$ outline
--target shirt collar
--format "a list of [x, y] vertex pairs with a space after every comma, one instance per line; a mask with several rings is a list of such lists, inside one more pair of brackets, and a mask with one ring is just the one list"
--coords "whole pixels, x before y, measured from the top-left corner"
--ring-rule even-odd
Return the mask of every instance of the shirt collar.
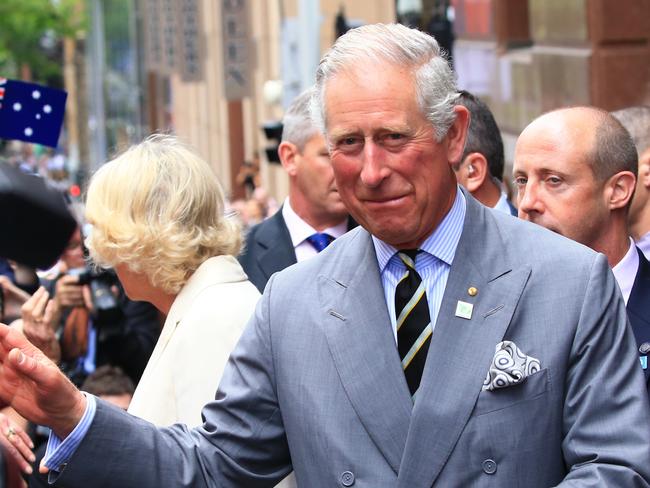
[[[289, 198], [287, 196], [282, 207], [282, 214], [288, 229], [294, 248], [303, 242], [309, 237], [318, 231], [316, 230], [298, 215], [291, 206]], [[348, 222], [347, 218], [335, 226], [325, 229], [322, 232], [330, 235], [336, 239], [347, 232]]]
[[639, 258], [636, 247], [633, 240], [630, 237], [630, 246], [626, 254], [621, 261], [612, 268], [613, 273], [623, 295], [626, 304], [627, 304], [637, 273], [639, 265]]
[[493, 208], [496, 210], [502, 211], [502, 212], [510, 214], [511, 212], [506, 193], [502, 192], [499, 199]]
[[[462, 233], [466, 209], [466, 198], [458, 186], [456, 196], [451, 208], [441, 222], [422, 244], [420, 249], [436, 257], [450, 266], [452, 265], [456, 250]], [[399, 250], [374, 236], [372, 236], [380, 271], [383, 271], [391, 257]]]
[[641, 249], [646, 255], [646, 258], [649, 254], [647, 253], [650, 252], [650, 232], [649, 232], [645, 234], [636, 242], [637, 247]]

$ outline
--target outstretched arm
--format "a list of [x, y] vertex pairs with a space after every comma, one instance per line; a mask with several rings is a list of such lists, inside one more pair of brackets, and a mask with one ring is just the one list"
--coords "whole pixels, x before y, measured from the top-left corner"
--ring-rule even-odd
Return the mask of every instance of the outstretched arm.
[[85, 397], [68, 379], [51, 360], [29, 342], [22, 333], [3, 324], [0, 324], [0, 399], [13, 408], [22, 416], [35, 423], [49, 426], [59, 437], [64, 438], [73, 430], [83, 415], [86, 405]]

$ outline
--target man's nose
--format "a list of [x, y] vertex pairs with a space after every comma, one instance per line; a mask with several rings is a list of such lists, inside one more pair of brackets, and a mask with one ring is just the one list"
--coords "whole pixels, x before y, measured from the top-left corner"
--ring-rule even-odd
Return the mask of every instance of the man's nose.
[[388, 177], [390, 171], [386, 164], [384, 152], [379, 146], [372, 141], [368, 141], [364, 145], [362, 153], [362, 168], [360, 178], [365, 186], [373, 188], [379, 186], [384, 179]]
[[518, 206], [518, 217], [525, 220], [530, 220], [530, 214], [535, 213], [541, 213], [543, 210], [543, 203], [538, 192], [537, 185], [527, 182], [525, 185], [518, 188], [517, 200]]

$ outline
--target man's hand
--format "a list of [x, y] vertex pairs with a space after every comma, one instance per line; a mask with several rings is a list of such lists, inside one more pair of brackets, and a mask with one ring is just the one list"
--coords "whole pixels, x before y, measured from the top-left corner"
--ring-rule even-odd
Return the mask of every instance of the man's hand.
[[57, 280], [55, 288], [55, 299], [60, 308], [83, 307], [85, 303], [83, 295], [83, 287], [78, 283], [79, 277], [77, 276], [65, 275]]
[[3, 324], [0, 324], [0, 399], [12, 407], [22, 416], [35, 423], [50, 426], [59, 438], [66, 438], [79, 422], [86, 408], [86, 397], [79, 391], [51, 360], [29, 342], [22, 333]]
[[32, 473], [31, 463], [36, 459], [32, 451], [34, 446], [31, 440], [24, 430], [18, 426], [13, 424], [6, 415], [0, 413], [0, 443], [4, 448], [5, 452], [9, 454], [15, 461], [23, 472], [28, 474]]
[[24, 303], [21, 309], [22, 321], [22, 330], [28, 340], [47, 355], [51, 359], [57, 363], [61, 360], [61, 350], [59, 342], [56, 336], [56, 331], [60, 318], [60, 313], [58, 305], [55, 300], [49, 300], [49, 294], [45, 288], [40, 287], [28, 301]]

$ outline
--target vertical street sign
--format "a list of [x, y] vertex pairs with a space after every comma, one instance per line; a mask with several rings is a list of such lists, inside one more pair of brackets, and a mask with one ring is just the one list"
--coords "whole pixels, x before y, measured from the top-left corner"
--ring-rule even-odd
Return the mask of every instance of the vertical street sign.
[[203, 35], [200, 24], [201, 15], [200, 4], [200, 0], [176, 0], [178, 11], [180, 58], [179, 56], [179, 70], [183, 81], [197, 81], [202, 79], [203, 53]]
[[227, 100], [240, 100], [250, 94], [250, 47], [248, 17], [249, 0], [221, 0], [222, 25], [223, 61], [224, 84], [225, 96]]

